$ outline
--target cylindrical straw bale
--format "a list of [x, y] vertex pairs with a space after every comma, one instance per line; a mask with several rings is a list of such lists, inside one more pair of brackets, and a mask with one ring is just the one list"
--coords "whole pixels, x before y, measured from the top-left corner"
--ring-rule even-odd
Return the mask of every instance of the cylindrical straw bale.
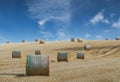
[[41, 55], [41, 51], [39, 50], [35, 50], [35, 55]]
[[26, 69], [26, 75], [29, 75], [27, 76], [32, 75], [38, 75], [49, 76], [49, 56], [43, 55], [29, 55], [27, 56]]
[[120, 40], [120, 37], [118, 36], [116, 36], [115, 40]]
[[39, 40], [37, 39], [35, 39], [35, 42], [39, 42]]
[[57, 56], [57, 61], [65, 61], [70, 62], [71, 58], [70, 59], [70, 54], [67, 52], [59, 52]]
[[22, 40], [22, 43], [25, 43], [26, 41], [27, 40]]
[[44, 44], [45, 42], [41, 40], [40, 39], [40, 44]]
[[77, 52], [77, 59], [84, 59], [85, 57], [84, 52], [79, 52], [81, 51]]
[[84, 48], [86, 50], [90, 50], [91, 49], [91, 45], [85, 45]]
[[22, 55], [21, 51], [12, 51], [12, 58], [21, 58], [22, 56]]
[[105, 40], [110, 40], [107, 38], [105, 38]]
[[77, 41], [79, 42], [83, 42], [83, 40], [78, 38]]
[[74, 42], [76, 40], [73, 38], [71, 38], [71, 42]]
[[5, 42], [8, 43], [10, 43], [10, 41]]

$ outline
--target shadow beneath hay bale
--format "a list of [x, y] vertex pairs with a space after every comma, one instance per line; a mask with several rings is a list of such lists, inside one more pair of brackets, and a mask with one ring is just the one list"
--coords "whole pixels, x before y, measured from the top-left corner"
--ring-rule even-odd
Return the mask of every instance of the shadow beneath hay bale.
[[51, 60], [51, 62], [57, 62], [55, 60]]
[[0, 73], [0, 75], [15, 75], [17, 77], [25, 77], [26, 75], [27, 74], [23, 74], [11, 73]]
[[26, 74], [16, 74], [16, 77], [26, 77]]

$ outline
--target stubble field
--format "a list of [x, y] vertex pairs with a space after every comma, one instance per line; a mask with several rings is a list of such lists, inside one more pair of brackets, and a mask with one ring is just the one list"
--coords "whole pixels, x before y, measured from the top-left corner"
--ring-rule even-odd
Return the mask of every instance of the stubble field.
[[[112, 41], [108, 40], [104, 41], [98, 41], [90, 41], [76, 42], [64, 41], [60, 41], [46, 42], [45, 44], [41, 44], [33, 42], [25, 43], [14, 43], [4, 44], [0, 44], [0, 82], [120, 82], [120, 41]], [[45, 55], [49, 55], [50, 59], [50, 76], [26, 76], [26, 57], [29, 53], [30, 54], [34, 55], [36, 49], [40, 49], [42, 54]], [[67, 51], [71, 53], [71, 62], [57, 62], [57, 53], [62, 51]], [[23, 53], [22, 58], [18, 59], [13, 59], [12, 56], [12, 51], [14, 50], [21, 50]], [[78, 51], [84, 51], [85, 55], [85, 59], [84, 60], [80, 59], [76, 59], [76, 52]], [[85, 44], [89, 44], [92, 46], [91, 50], [84, 50], [84, 46]]]

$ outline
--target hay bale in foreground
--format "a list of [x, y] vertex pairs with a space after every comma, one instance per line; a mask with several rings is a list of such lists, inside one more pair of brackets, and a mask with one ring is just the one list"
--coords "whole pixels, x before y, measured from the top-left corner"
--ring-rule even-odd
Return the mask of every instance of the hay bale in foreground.
[[27, 76], [32, 75], [40, 75], [49, 76], [49, 56], [43, 55], [29, 55], [27, 56], [26, 69], [26, 75], [29, 75]]
[[21, 58], [22, 56], [22, 55], [21, 51], [12, 51], [12, 58]]
[[39, 50], [35, 50], [35, 55], [41, 55], [41, 51]]
[[71, 38], [71, 42], [74, 42], [76, 40], [73, 38]]
[[78, 38], [77, 41], [78, 42], [83, 42], [83, 40]]
[[70, 54], [67, 52], [59, 52], [57, 56], [57, 61], [65, 61], [70, 62], [71, 58], [70, 59]]
[[114, 38], [116, 39], [114, 40], [120, 40], [120, 37], [118, 36]]
[[91, 45], [85, 45], [84, 48], [86, 50], [90, 50], [91, 49]]
[[79, 52], [81, 51], [77, 52], [77, 59], [84, 59], [85, 57], [84, 52]]

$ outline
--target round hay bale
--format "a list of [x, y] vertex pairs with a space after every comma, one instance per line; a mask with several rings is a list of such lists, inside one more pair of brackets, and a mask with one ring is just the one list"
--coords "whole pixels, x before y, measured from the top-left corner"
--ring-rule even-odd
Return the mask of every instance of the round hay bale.
[[49, 76], [49, 56], [43, 55], [29, 55], [27, 56], [26, 69], [26, 75], [29, 75], [27, 76], [32, 75], [40, 75]]
[[77, 59], [84, 59], [85, 57], [84, 52], [77, 52]]
[[25, 43], [26, 41], [27, 40], [22, 40], [22, 43]]
[[118, 36], [114, 39], [116, 40], [120, 40], [120, 37]]
[[41, 51], [39, 50], [35, 50], [35, 55], [41, 55]]
[[78, 38], [77, 41], [79, 42], [83, 42], [83, 40]]
[[105, 38], [105, 40], [110, 40], [107, 38]]
[[35, 39], [35, 42], [39, 42], [39, 39]]
[[45, 42], [41, 40], [40, 39], [40, 44], [44, 44]]
[[91, 49], [91, 45], [85, 45], [84, 48], [86, 50], [90, 50]]
[[74, 42], [76, 40], [73, 38], [71, 38], [71, 42]]
[[70, 62], [70, 58], [71, 60], [70, 55], [68, 52], [59, 52], [57, 56], [57, 61], [65, 61]]
[[10, 43], [10, 41], [5, 42], [8, 43]]
[[22, 56], [22, 55], [21, 51], [12, 51], [12, 58], [21, 58]]

